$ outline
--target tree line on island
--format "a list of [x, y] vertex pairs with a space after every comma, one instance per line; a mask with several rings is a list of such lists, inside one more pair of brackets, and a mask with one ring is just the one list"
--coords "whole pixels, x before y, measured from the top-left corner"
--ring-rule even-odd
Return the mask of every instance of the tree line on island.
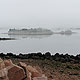
[[21, 53], [17, 55], [12, 53], [6, 53], [8, 54], [0, 53], [0, 57], [4, 59], [7, 58], [12, 58], [16, 59], [14, 58], [21, 59], [33, 59], [40, 60], [38, 59], [45, 60], [43, 59], [51, 60], [52, 62], [52, 60], [61, 62], [65, 63], [66, 62], [76, 63], [80, 63], [80, 54], [76, 55], [77, 56], [66, 54], [61, 54], [57, 53], [53, 55], [52, 56], [50, 52], [45, 52], [47, 53], [43, 54], [40, 52], [36, 53], [23, 54]]
[[0, 38], [0, 40], [15, 40], [15, 38]]

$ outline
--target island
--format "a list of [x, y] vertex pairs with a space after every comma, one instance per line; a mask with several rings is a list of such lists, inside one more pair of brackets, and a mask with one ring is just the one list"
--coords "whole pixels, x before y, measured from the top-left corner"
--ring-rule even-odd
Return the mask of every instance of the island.
[[19, 29], [21, 30], [17, 29], [9, 29], [8, 34], [11, 35], [52, 35], [54, 33], [52, 31], [48, 29], [38, 28], [33, 28], [29, 29]]

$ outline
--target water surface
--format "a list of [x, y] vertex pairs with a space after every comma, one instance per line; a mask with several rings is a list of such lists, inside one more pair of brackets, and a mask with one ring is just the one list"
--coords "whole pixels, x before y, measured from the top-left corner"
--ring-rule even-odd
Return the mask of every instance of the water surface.
[[1, 34], [3, 33], [7, 33], [8, 30], [7, 29], [3, 30], [5, 29], [1, 29], [0, 32], [0, 37], [7, 37], [16, 38], [16, 40], [10, 40], [4, 41], [0, 41], [0, 52], [5, 52], [3, 53], [12, 52], [17, 54], [22, 53], [27, 53], [36, 52], [40, 52], [44, 53], [48, 51], [52, 53], [53, 54], [57, 53], [55, 52], [63, 53], [63, 54], [67, 53], [75, 55], [80, 53], [80, 33], [79, 29], [78, 31], [76, 29], [77, 34], [67, 35], [54, 34], [52, 35], [15, 35]]

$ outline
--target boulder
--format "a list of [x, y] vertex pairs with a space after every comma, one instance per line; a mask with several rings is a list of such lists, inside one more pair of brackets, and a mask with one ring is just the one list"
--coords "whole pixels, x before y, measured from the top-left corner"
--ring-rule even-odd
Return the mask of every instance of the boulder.
[[[20, 67], [22, 67], [25, 71], [27, 77], [27, 80], [31, 80], [33, 77], [40, 77], [41, 76], [41, 73], [39, 73], [39, 71], [41, 72], [41, 71], [39, 67], [33, 67], [29, 65], [28, 66], [25, 63], [19, 62], [19, 64], [18, 64]], [[36, 68], [38, 68], [36, 69]], [[39, 69], [37, 70], [37, 69]], [[39, 70], [39, 71], [38, 71]]]
[[[31, 80], [31, 74], [27, 69], [27, 65], [25, 63], [21, 62], [19, 62], [18, 66], [22, 67], [24, 69], [26, 77], [27, 77], [27, 80]], [[26, 80], [26, 79], [25, 78], [25, 80]]]
[[42, 76], [41, 73], [39, 73], [36, 69], [29, 65], [28, 64], [27, 69], [31, 74], [32, 79], [34, 77], [41, 77]]
[[29, 65], [24, 64], [26, 63], [21, 62], [20, 61], [18, 65], [13, 64], [11, 60], [12, 59], [5, 60], [3, 61], [0, 57], [0, 80], [46, 80], [48, 79], [44, 76], [42, 76], [42, 69], [41, 71], [40, 67], [36, 66], [33, 67]]
[[26, 75], [27, 73], [27, 65], [25, 63], [21, 62], [19, 62], [18, 66], [22, 67], [24, 69], [25, 73]]
[[20, 67], [16, 65], [13, 66], [13, 67], [8, 70], [8, 76], [9, 80], [22, 80], [26, 78], [25, 73], [23, 69], [23, 68]]

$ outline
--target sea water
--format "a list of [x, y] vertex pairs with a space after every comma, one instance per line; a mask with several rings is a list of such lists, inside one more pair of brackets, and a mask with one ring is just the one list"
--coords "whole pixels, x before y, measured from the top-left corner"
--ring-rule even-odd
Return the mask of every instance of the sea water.
[[8, 30], [9, 29], [0, 29], [0, 37], [7, 37], [16, 38], [16, 40], [10, 40], [0, 41], [0, 52], [6, 53], [11, 52], [16, 54], [23, 53], [31, 53], [40, 52], [44, 53], [47, 52], [51, 52], [51, 54], [53, 54], [57, 53], [57, 52], [62, 54], [62, 53], [64, 54], [69, 53], [67, 54], [75, 55], [80, 53], [80, 32], [79, 30], [75, 30], [75, 32], [77, 32], [76, 34], [68, 35], [55, 34], [51, 35], [9, 35], [7, 34]]

